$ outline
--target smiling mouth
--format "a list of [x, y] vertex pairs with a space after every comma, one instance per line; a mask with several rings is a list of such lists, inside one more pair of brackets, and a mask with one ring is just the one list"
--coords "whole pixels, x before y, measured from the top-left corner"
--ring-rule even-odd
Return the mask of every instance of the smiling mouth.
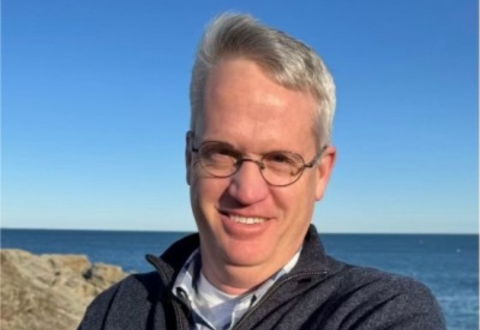
[[265, 222], [266, 220], [265, 218], [253, 217], [246, 217], [235, 215], [229, 215], [228, 219], [237, 223], [246, 224], [259, 224]]

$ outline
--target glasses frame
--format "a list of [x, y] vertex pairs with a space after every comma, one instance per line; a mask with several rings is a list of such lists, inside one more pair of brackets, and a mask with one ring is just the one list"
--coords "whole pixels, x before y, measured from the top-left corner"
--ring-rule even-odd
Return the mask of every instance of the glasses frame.
[[[297, 155], [303, 164], [299, 169], [298, 167], [298, 173], [293, 181], [286, 184], [273, 184], [266, 179], [264, 175], [263, 171], [266, 167], [263, 161], [266, 157], [278, 151], [272, 151], [267, 153], [262, 156], [260, 160], [244, 157], [237, 159], [234, 164], [235, 170], [231, 174], [227, 175], [216, 175], [211, 173], [203, 164], [200, 157], [198, 161], [204, 170], [210, 175], [217, 178], [225, 178], [230, 177], [234, 175], [238, 172], [240, 168], [243, 163], [249, 161], [254, 163], [258, 166], [260, 173], [262, 177], [268, 185], [276, 187], [285, 187], [293, 184], [299, 180], [305, 170], [306, 169], [313, 168], [317, 162], [322, 156], [327, 146], [324, 146], [314, 157], [310, 162], [306, 163], [303, 158], [300, 154], [288, 151], [287, 152]], [[191, 152], [198, 154], [200, 150], [205, 144], [214, 143], [218, 143], [225, 144], [225, 142], [219, 141], [203, 141], [198, 147], [194, 147], [193, 143], [190, 144], [191, 148], [190, 147]]]

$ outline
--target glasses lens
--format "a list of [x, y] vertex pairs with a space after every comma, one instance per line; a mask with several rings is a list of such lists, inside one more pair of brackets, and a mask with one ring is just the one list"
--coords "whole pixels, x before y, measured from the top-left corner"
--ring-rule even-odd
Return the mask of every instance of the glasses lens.
[[304, 166], [304, 162], [301, 156], [297, 154], [288, 152], [273, 152], [264, 156], [263, 161], [265, 168], [263, 172], [264, 177], [271, 185], [287, 185], [295, 181], [301, 173]]
[[230, 146], [221, 143], [213, 142], [207, 142], [200, 146], [198, 155], [201, 166], [210, 174], [214, 176], [221, 177], [226, 177], [231, 175], [236, 171], [235, 164], [239, 156]]

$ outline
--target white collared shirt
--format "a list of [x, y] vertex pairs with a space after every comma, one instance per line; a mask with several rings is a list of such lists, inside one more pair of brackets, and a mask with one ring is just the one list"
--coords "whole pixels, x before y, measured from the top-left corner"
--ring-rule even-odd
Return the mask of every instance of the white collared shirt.
[[187, 299], [190, 303], [195, 326], [192, 330], [230, 330], [234, 325], [266, 292], [280, 277], [291, 271], [296, 264], [299, 258], [301, 250], [299, 250], [287, 264], [279, 271], [264, 282], [259, 288], [252, 292], [242, 295], [237, 296], [226, 294], [215, 287], [205, 278], [201, 272], [201, 257], [200, 250], [196, 249], [188, 259], [177, 277], [172, 290], [174, 295], [178, 297], [182, 296]]

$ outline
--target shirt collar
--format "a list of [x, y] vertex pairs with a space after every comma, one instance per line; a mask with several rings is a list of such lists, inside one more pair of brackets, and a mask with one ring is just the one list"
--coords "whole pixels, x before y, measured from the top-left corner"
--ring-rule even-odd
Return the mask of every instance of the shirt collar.
[[[208, 320], [202, 316], [194, 301], [198, 291], [197, 285], [200, 274], [202, 262], [200, 250], [196, 249], [187, 260], [177, 277], [172, 288], [172, 293], [179, 298], [187, 303], [194, 313], [194, 320], [196, 323], [203, 322], [210, 325], [213, 328]], [[267, 280], [255, 290], [241, 297], [233, 311], [232, 316], [232, 325], [251, 307], [256, 304], [267, 291], [278, 279], [292, 270], [297, 263], [300, 255], [301, 248], [285, 266]]]

